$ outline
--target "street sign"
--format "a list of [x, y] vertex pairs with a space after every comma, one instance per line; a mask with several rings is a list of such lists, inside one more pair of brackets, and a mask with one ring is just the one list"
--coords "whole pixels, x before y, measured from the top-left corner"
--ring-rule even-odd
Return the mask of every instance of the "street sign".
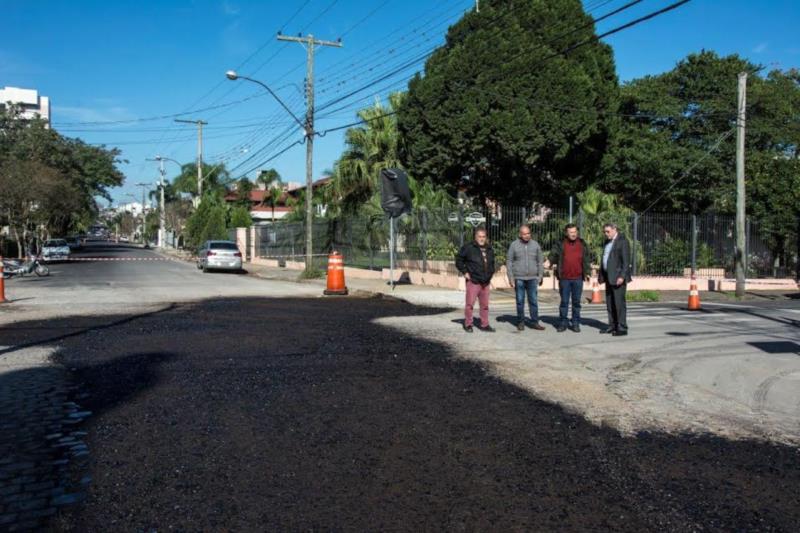
[[481, 224], [486, 222], [486, 218], [479, 212], [474, 212], [465, 216], [464, 220], [469, 223], [474, 227], [476, 227]]
[[457, 212], [453, 212], [448, 215], [448, 222], [453, 223], [458, 223], [459, 221], [459, 215]]

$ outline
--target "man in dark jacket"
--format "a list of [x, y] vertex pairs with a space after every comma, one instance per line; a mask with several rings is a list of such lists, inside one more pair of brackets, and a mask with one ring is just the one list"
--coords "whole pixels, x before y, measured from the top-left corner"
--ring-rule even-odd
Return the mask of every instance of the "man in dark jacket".
[[487, 234], [484, 228], [478, 228], [474, 234], [474, 241], [466, 244], [460, 249], [455, 259], [457, 269], [466, 279], [466, 300], [464, 330], [469, 333], [473, 332], [473, 309], [476, 298], [479, 302], [481, 324], [478, 328], [483, 331], [492, 332], [496, 331], [489, 323], [489, 301], [490, 285], [495, 269], [495, 260], [492, 246], [487, 241]]
[[550, 258], [555, 274], [559, 281], [560, 299], [560, 305], [559, 309], [560, 319], [557, 331], [564, 332], [569, 325], [568, 316], [570, 300], [572, 304], [572, 324], [571, 329], [576, 332], [580, 332], [580, 320], [581, 300], [584, 281], [588, 281], [591, 273], [590, 251], [584, 240], [579, 237], [578, 229], [575, 224], [566, 224], [564, 239], [554, 245]]
[[626, 292], [627, 284], [632, 281], [631, 274], [631, 255], [629, 242], [618, 230], [617, 225], [609, 223], [604, 225], [604, 232], [606, 239], [604, 245], [600, 268], [599, 282], [606, 284], [606, 302], [608, 314], [608, 326], [599, 333], [609, 333], [615, 336], [622, 336], [627, 335], [628, 331], [626, 315]]

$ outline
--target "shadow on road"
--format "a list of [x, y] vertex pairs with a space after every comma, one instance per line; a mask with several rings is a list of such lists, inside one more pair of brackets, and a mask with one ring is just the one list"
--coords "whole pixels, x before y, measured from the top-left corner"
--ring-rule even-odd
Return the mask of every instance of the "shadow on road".
[[[346, 299], [215, 299], [142, 317], [90, 317], [18, 324], [17, 329], [0, 328], [0, 344], [57, 344], [58, 357], [87, 396], [83, 403], [95, 414], [87, 420], [91, 482], [86, 503], [74, 509], [58, 527], [79, 531], [113, 529], [252, 530], [344, 529], [353, 530], [657, 530], [732, 529], [793, 530], [800, 519], [800, 456], [797, 449], [754, 442], [648, 433], [625, 439], [609, 428], [601, 428], [487, 374], [479, 365], [456, 358], [447, 346], [379, 325], [396, 317], [424, 317], [441, 312], [390, 300]], [[106, 324], [103, 329], [83, 327], [93, 321]]]

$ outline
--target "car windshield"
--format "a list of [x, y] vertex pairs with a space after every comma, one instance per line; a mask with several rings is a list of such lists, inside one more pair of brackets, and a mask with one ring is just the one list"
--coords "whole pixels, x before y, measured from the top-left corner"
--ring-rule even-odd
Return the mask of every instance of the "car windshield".
[[45, 242], [44, 245], [46, 247], [57, 247], [66, 246], [66, 241], [62, 239], [53, 239]]
[[223, 250], [238, 250], [237, 244], [230, 242], [211, 242], [208, 249]]

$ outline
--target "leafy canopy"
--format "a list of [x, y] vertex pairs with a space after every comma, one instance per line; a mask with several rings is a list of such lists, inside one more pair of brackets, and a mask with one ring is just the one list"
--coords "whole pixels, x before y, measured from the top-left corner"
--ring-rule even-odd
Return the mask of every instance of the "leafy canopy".
[[[599, 41], [559, 55], [565, 48], [595, 36], [591, 20], [578, 0], [560, 0], [512, 3], [498, 0], [482, 3], [480, 13], [470, 12], [448, 31], [445, 45], [436, 51], [426, 63], [424, 76], [418, 74], [409, 84], [409, 94], [399, 109], [398, 124], [403, 142], [402, 161], [413, 176], [448, 186], [452, 190], [461, 186], [468, 194], [520, 205], [536, 201], [551, 205], [593, 183], [610, 132], [607, 112], [616, 109], [617, 82], [611, 49]], [[564, 28], [576, 29], [566, 34]]]

